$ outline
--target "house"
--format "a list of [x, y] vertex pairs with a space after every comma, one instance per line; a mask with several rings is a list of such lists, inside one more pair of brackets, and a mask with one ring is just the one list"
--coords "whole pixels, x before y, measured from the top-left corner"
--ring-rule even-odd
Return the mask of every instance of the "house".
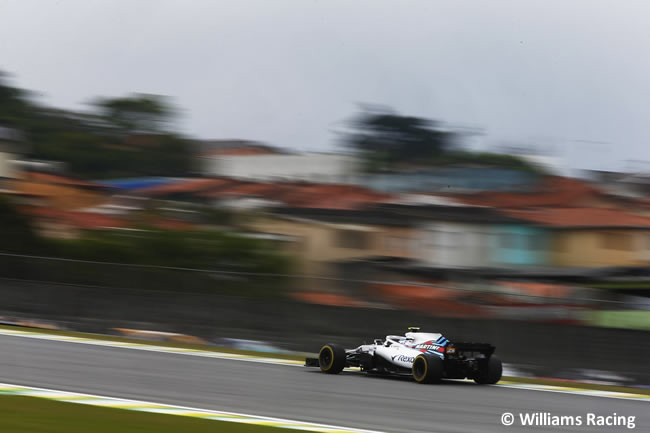
[[273, 206], [304, 207], [338, 209], [357, 209], [369, 203], [375, 203], [394, 199], [392, 195], [376, 192], [359, 186], [331, 183], [323, 184], [307, 182], [275, 181], [252, 181], [221, 177], [209, 178], [180, 179], [171, 183], [163, 184], [130, 191], [131, 195], [159, 200], [182, 201], [205, 204], [212, 207], [245, 208], [263, 208]]
[[646, 172], [630, 172], [632, 173], [607, 171], [589, 170], [584, 173], [586, 179], [603, 190], [607, 191], [613, 195], [632, 198], [645, 198], [650, 196], [650, 174]]
[[494, 167], [441, 167], [430, 169], [425, 169], [395, 173], [380, 173], [359, 175], [352, 178], [349, 182], [379, 191], [394, 193], [409, 193], [466, 194], [475, 193], [481, 191], [527, 191], [536, 187], [540, 177], [536, 172]]
[[395, 215], [396, 218], [405, 218], [417, 219], [416, 232], [417, 244], [417, 258], [423, 266], [448, 269], [461, 268], [469, 269], [499, 267], [509, 267], [522, 265], [541, 266], [546, 264], [546, 257], [541, 246], [544, 242], [544, 229], [535, 227], [531, 224], [487, 207], [467, 205], [425, 205], [415, 206], [396, 204], [385, 204], [378, 207]]
[[304, 181], [326, 183], [344, 182], [356, 173], [358, 162], [356, 158], [350, 155], [325, 153], [279, 153], [257, 148], [245, 148], [243, 149], [219, 150], [201, 154], [201, 175], [206, 176], [228, 177], [242, 180], [257, 181], [272, 181], [276, 180], [291, 181]]
[[[283, 249], [295, 258], [300, 274], [311, 276], [334, 276], [338, 274], [338, 263], [370, 257], [392, 257], [413, 258], [415, 253], [413, 247], [415, 239], [411, 221], [407, 218], [398, 218], [375, 211], [278, 207], [247, 222], [245, 226], [250, 232], [283, 237], [285, 240]], [[312, 290], [331, 291], [337, 284], [326, 280], [308, 279], [303, 282], [304, 286]]]
[[454, 194], [449, 196], [460, 202], [467, 204], [506, 209], [517, 209], [551, 207], [559, 208], [570, 207], [618, 208], [624, 210], [635, 212], [643, 212], [645, 208], [644, 204], [636, 198], [623, 196], [604, 189], [599, 186], [580, 179], [557, 176], [544, 176], [534, 187], [527, 191], [487, 191], [469, 194]]
[[646, 266], [650, 263], [650, 219], [614, 208], [595, 208], [573, 207], [551, 208], [541, 208], [517, 209], [501, 210], [505, 215], [534, 224], [538, 228], [545, 228], [549, 234], [546, 246], [550, 265], [565, 267], [611, 267]]
[[550, 233], [547, 228], [519, 220], [515, 223], [504, 223], [492, 225], [488, 232], [490, 236], [488, 249], [490, 253], [489, 262], [491, 266], [499, 268], [526, 267], [532, 268], [550, 265], [549, 250], [551, 242], [549, 238]]

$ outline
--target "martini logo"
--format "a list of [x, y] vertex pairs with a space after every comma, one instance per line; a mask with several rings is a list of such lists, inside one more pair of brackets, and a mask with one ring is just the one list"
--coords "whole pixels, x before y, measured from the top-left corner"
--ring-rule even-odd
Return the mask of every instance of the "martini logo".
[[442, 353], [445, 350], [443, 345], [434, 344], [434, 342], [432, 341], [427, 341], [427, 342], [420, 344], [416, 345], [415, 348], [419, 350], [424, 353], [424, 352], [431, 351], [438, 352]]

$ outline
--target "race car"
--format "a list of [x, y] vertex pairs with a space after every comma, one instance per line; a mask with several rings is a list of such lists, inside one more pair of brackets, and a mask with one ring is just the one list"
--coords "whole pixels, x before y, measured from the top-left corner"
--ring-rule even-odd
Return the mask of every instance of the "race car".
[[306, 358], [305, 367], [319, 367], [326, 374], [337, 374], [347, 367], [358, 367], [364, 372], [371, 374], [382, 374], [412, 376], [417, 383], [435, 383], [443, 379], [472, 379], [479, 384], [496, 384], [502, 377], [502, 362], [494, 355], [495, 347], [486, 343], [451, 342], [439, 333], [420, 332], [420, 328], [410, 327], [404, 336], [388, 335], [384, 340], [376, 339], [373, 344], [365, 344], [353, 349], [347, 349], [337, 344], [327, 344], [322, 347], [317, 358]]

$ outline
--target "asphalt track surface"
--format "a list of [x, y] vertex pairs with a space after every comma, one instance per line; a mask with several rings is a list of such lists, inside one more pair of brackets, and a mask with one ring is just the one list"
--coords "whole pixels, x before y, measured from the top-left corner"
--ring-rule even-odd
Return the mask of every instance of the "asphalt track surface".
[[317, 369], [207, 358], [5, 336], [0, 336], [0, 382], [218, 410], [244, 413], [392, 432], [504, 432], [595, 431], [604, 432], [627, 431], [625, 426], [536, 427], [502, 426], [500, 419], [503, 412], [548, 412], [554, 415], [581, 415], [584, 419], [587, 414], [636, 416], [634, 431], [650, 431], [649, 406], [646, 402], [476, 385], [472, 383], [452, 381], [439, 385], [420, 385], [408, 380], [370, 377], [354, 372], [345, 372], [335, 376], [322, 374]]

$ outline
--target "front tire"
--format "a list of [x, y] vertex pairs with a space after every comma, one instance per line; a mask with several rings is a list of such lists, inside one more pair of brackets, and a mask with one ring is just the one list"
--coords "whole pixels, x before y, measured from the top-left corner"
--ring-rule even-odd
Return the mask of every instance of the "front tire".
[[473, 380], [478, 384], [496, 384], [501, 379], [502, 373], [502, 364], [501, 360], [497, 357], [493, 355], [486, 362], [482, 363], [479, 367], [478, 375]]
[[437, 356], [429, 354], [420, 354], [415, 359], [412, 366], [412, 374], [415, 381], [424, 384], [441, 382], [440, 381], [443, 375], [444, 367], [442, 359]]
[[322, 347], [319, 353], [319, 358], [318, 356], [320, 370], [328, 374], [338, 374], [346, 367], [346, 352], [344, 348], [337, 344], [327, 344]]

